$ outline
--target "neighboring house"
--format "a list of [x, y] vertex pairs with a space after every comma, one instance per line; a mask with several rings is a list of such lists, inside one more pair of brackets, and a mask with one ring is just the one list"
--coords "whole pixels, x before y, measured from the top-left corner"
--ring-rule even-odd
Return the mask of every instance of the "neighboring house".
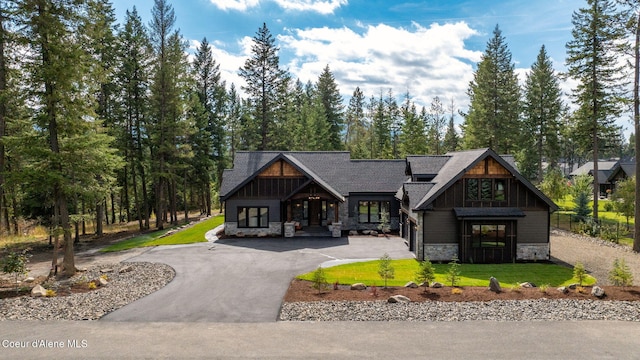
[[509, 262], [517, 260], [538, 260], [549, 259], [549, 215], [558, 207], [518, 173], [511, 157], [502, 157], [489, 149], [455, 152], [440, 156], [410, 156], [403, 160], [351, 160], [348, 152], [237, 152], [233, 169], [224, 171], [220, 195], [225, 207], [225, 234], [230, 235], [283, 235], [285, 223], [295, 223], [301, 229], [325, 226], [338, 223], [343, 230], [377, 229], [383, 212], [390, 213], [390, 226], [392, 230], [399, 230], [418, 259], [428, 258], [433, 261], [449, 261], [456, 255], [462, 262]]
[[[635, 163], [612, 160], [610, 161], [598, 161], [598, 174], [599, 192], [601, 196], [605, 196], [609, 193], [615, 191], [615, 183], [626, 178], [635, 176]], [[594, 169], [593, 162], [587, 162], [569, 175], [572, 178], [581, 175], [594, 175]]]
[[487, 263], [521, 260], [546, 260], [550, 258], [549, 236], [550, 222], [550, 212], [557, 210], [557, 206], [519, 173], [516, 169], [512, 157], [502, 157], [489, 149], [449, 153], [441, 156], [407, 156], [406, 174], [412, 178], [397, 192], [397, 198], [401, 200], [401, 212], [402, 234], [418, 259], [428, 258], [433, 261], [449, 261], [455, 256], [464, 262]]

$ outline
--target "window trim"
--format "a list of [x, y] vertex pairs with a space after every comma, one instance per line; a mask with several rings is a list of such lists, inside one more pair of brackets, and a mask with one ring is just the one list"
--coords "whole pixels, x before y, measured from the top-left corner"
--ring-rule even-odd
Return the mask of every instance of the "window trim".
[[[357, 219], [359, 224], [378, 224], [381, 222], [381, 218], [382, 210], [384, 209], [383, 204], [387, 203], [386, 204], [386, 210], [390, 216], [391, 201], [385, 200], [359, 200], [357, 208]], [[377, 204], [377, 208], [378, 210], [377, 214], [378, 220], [376, 221], [372, 221], [371, 206], [372, 202], [373, 203]], [[366, 213], [367, 222], [361, 221], [361, 216], [366, 215], [359, 210], [363, 207], [362, 203], [367, 203], [366, 208], [367, 206], [367, 215]]]
[[[269, 228], [269, 216], [270, 208], [267, 206], [237, 206], [237, 228]], [[251, 226], [250, 223], [250, 216], [249, 216], [251, 209], [257, 209], [257, 214], [258, 226]], [[265, 217], [266, 215], [266, 223], [262, 225], [262, 210], [266, 210]], [[240, 216], [244, 211], [245, 215], [244, 221], [241, 221]]]
[[[507, 202], [507, 197], [508, 179], [502, 178], [472, 177], [474, 178], [466, 178], [464, 184], [464, 191], [465, 201], [480, 201]], [[486, 190], [490, 190], [490, 196], [487, 196]], [[487, 188], [482, 185], [490, 182]], [[498, 187], [501, 183], [503, 189], [499, 190]], [[470, 185], [471, 181], [475, 183], [475, 185]], [[476, 191], [471, 191], [474, 187]]]

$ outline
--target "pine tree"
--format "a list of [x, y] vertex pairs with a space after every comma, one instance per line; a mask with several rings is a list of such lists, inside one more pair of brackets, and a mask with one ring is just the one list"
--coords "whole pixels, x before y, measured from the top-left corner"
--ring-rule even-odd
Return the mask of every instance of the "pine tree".
[[446, 123], [445, 110], [441, 100], [437, 96], [433, 98], [430, 106], [428, 116], [429, 121], [428, 142], [433, 152], [433, 154], [438, 155], [442, 154], [442, 132]]
[[346, 120], [345, 143], [346, 148], [350, 151], [352, 158], [364, 158], [368, 157], [369, 153], [367, 150], [367, 131], [365, 111], [365, 97], [359, 87], [356, 87], [350, 100], [346, 112]]
[[532, 153], [536, 166], [536, 177], [538, 181], [542, 181], [543, 173], [543, 159], [547, 161], [550, 167], [556, 167], [560, 155], [559, 142], [559, 135], [560, 121], [563, 107], [559, 82], [544, 46], [542, 46], [536, 61], [531, 67], [531, 71], [527, 76], [524, 89], [523, 114], [524, 120], [524, 131], [527, 135], [523, 140], [530, 139], [534, 146], [527, 146], [525, 151]]
[[[619, 44], [624, 40], [624, 33], [617, 22], [614, 3], [609, 0], [587, 0], [588, 8], [582, 8], [575, 12], [572, 17], [573, 28], [572, 33], [573, 39], [567, 43], [567, 59], [568, 75], [579, 82], [573, 94], [574, 101], [578, 107], [576, 113], [577, 131], [575, 135], [579, 137], [581, 146], [591, 152], [594, 165], [594, 174], [598, 174], [598, 162], [601, 147], [605, 146], [618, 136], [619, 132], [614, 122], [621, 110], [620, 104], [622, 79], [622, 71], [616, 56], [619, 49]], [[597, 222], [598, 216], [599, 183], [597, 175], [594, 179], [593, 196], [593, 217]]]
[[323, 106], [327, 122], [329, 126], [329, 131], [327, 141], [329, 143], [328, 150], [339, 150], [343, 149], [343, 145], [341, 139], [344, 127], [343, 110], [342, 98], [339, 91], [337, 84], [333, 75], [330, 70], [328, 64], [319, 77], [316, 87]]
[[490, 40], [474, 75], [474, 80], [469, 84], [468, 94], [470, 98], [470, 107], [463, 126], [465, 148], [489, 147], [499, 153], [514, 153], [517, 149], [521, 131], [520, 110], [520, 90], [517, 77], [514, 70], [511, 53], [507, 47], [506, 41], [497, 25], [493, 32], [493, 38]]
[[134, 200], [136, 217], [138, 221], [140, 230], [149, 229], [150, 215], [149, 211], [150, 203], [148, 196], [147, 183], [150, 159], [148, 136], [149, 106], [149, 100], [148, 96], [152, 56], [153, 52], [148, 34], [134, 5], [132, 11], [126, 11], [124, 26], [118, 35], [120, 63], [116, 73], [116, 79], [118, 87], [118, 96], [120, 100], [120, 113], [124, 120], [126, 131], [125, 159], [128, 164], [128, 180], [131, 184]]
[[405, 97], [405, 101], [401, 107], [401, 112], [403, 120], [403, 123], [400, 136], [400, 156], [405, 157], [408, 155], [414, 155], [427, 154], [427, 136], [426, 138], [424, 123], [417, 113], [416, 107], [407, 92]]
[[267, 27], [265, 22], [253, 38], [252, 52], [251, 57], [246, 60], [244, 65], [240, 70], [239, 74], [247, 82], [243, 89], [247, 92], [253, 111], [253, 118], [249, 120], [256, 124], [245, 128], [254, 128], [258, 130], [259, 138], [259, 144], [247, 144], [248, 148], [259, 150], [271, 150], [271, 139], [274, 135], [272, 130], [275, 126], [280, 96], [285, 90], [288, 76], [285, 70], [280, 69], [278, 52], [279, 48], [275, 46], [275, 40]]
[[459, 135], [455, 127], [455, 118], [456, 108], [453, 99], [447, 109], [449, 112], [449, 119], [447, 129], [444, 137], [443, 144], [444, 152], [453, 152], [458, 150], [460, 144], [460, 140]]

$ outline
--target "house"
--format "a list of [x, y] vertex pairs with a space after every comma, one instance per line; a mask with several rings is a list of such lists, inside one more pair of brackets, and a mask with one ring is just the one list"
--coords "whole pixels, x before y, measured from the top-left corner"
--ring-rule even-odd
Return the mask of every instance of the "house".
[[377, 229], [383, 212], [389, 214], [389, 224], [392, 231], [399, 228], [399, 205], [393, 196], [406, 178], [404, 174], [405, 160], [351, 160], [349, 152], [236, 152], [233, 169], [224, 170], [219, 199], [225, 203], [225, 233], [229, 235], [257, 235], [262, 234], [283, 235], [285, 223], [294, 223], [300, 230], [338, 224], [342, 230], [352, 230]]
[[[635, 176], [635, 162], [631, 161], [610, 160], [608, 161], [598, 161], [598, 178], [599, 188], [601, 196], [606, 196], [606, 194], [615, 191], [615, 184], [619, 181]], [[570, 178], [581, 175], [594, 175], [594, 169], [593, 162], [587, 162], [570, 174]]]
[[409, 156], [406, 160], [406, 174], [411, 180], [404, 183], [396, 196], [401, 202], [402, 235], [418, 259], [428, 258], [433, 261], [449, 261], [455, 256], [464, 262], [489, 263], [522, 260], [548, 260], [550, 256], [549, 237], [550, 213], [559, 208], [518, 172], [512, 157], [500, 156], [488, 148], [469, 151], [455, 152], [440, 156]]
[[220, 191], [226, 214], [225, 231], [226, 235], [293, 235], [286, 231], [293, 224], [301, 230], [332, 225], [343, 231], [377, 229], [385, 213], [389, 214], [389, 229], [399, 231], [418, 259], [428, 258], [433, 261], [449, 261], [455, 256], [465, 262], [504, 262], [549, 259], [549, 242], [550, 212], [557, 210], [557, 206], [518, 173], [512, 157], [500, 156], [488, 148], [470, 151], [455, 152], [439, 156], [409, 156], [403, 160], [351, 160], [348, 152], [237, 152], [233, 169], [225, 170]]

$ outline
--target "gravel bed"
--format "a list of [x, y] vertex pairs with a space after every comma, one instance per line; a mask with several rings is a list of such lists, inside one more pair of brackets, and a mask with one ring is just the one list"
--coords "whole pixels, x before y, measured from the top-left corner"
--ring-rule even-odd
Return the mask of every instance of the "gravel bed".
[[640, 321], [640, 301], [565, 300], [537, 299], [539, 300], [497, 300], [485, 302], [439, 302], [389, 303], [385, 301], [368, 301], [364, 302], [344, 301], [296, 302], [283, 304], [279, 318], [280, 321], [441, 321], [445, 322], [482, 320], [499, 321], [555, 321], [578, 320], [601, 320]]
[[[94, 267], [84, 272], [80, 272], [64, 282], [70, 283], [91, 281], [99, 278], [103, 275], [108, 276], [108, 284], [95, 290], [63, 296], [34, 298], [29, 296], [25, 296], [0, 300], [0, 321], [11, 320], [96, 320], [107, 314], [132, 302], [154, 292], [163, 287], [175, 277], [175, 271], [169, 266], [161, 263], [132, 263], [106, 264]], [[53, 284], [53, 289], [60, 284]]]

